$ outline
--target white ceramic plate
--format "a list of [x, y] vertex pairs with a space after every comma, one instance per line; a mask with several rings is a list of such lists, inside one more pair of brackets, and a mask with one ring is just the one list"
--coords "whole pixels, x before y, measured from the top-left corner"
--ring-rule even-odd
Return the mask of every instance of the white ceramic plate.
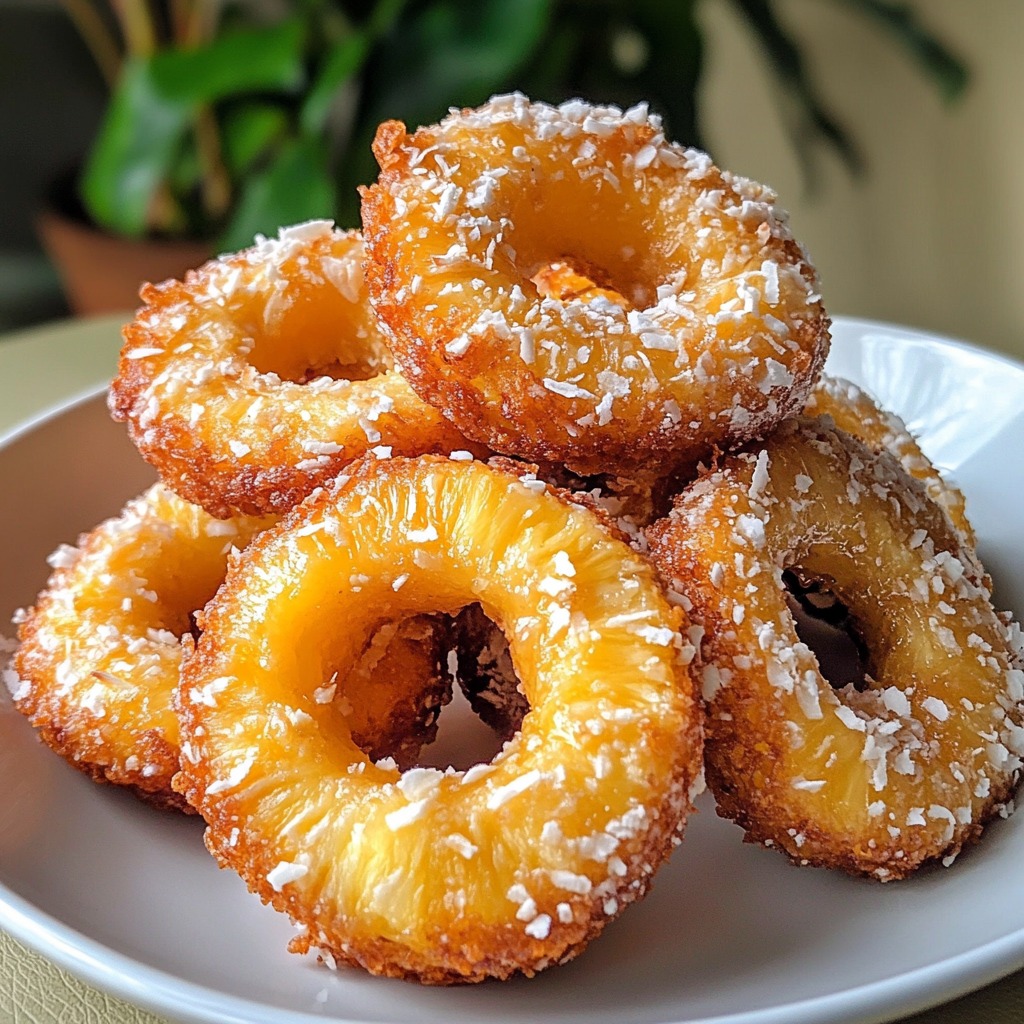
[[[123, 793], [94, 785], [38, 744], [26, 722], [0, 697], [0, 927], [91, 982], [176, 1020], [265, 1024], [333, 1019], [351, 1022], [521, 1022], [803, 1024], [882, 1021], [943, 1001], [1024, 965], [1024, 814], [994, 824], [979, 847], [962, 856], [953, 867], [887, 886], [813, 869], [794, 869], [777, 853], [745, 845], [736, 827], [717, 819], [707, 799], [647, 901], [629, 911], [576, 961], [531, 980], [438, 991], [345, 970], [333, 973], [285, 952], [291, 925], [248, 894], [236, 876], [219, 871], [202, 845], [200, 824], [150, 810]], [[925, 449], [965, 490], [985, 561], [996, 578], [998, 602], [1024, 613], [1024, 551], [1018, 542], [1023, 501], [1024, 367], [962, 344], [903, 328], [839, 318], [829, 369], [863, 384], [907, 419]], [[93, 397], [13, 434], [0, 450], [0, 617], [31, 601], [46, 577], [45, 554], [114, 511], [151, 478], [118, 427], [108, 420], [101, 398]]]

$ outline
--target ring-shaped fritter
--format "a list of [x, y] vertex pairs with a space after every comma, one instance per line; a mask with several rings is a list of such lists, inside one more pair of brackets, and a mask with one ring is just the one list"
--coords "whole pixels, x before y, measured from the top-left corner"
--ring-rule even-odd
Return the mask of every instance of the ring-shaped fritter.
[[354, 459], [372, 450], [385, 454], [446, 453], [467, 448], [467, 442], [443, 416], [420, 400], [390, 364], [390, 357], [363, 289], [363, 241], [357, 232], [335, 230], [330, 222], [312, 222], [281, 230], [277, 239], [260, 239], [253, 248], [210, 262], [180, 280], [142, 288], [145, 305], [125, 328], [118, 374], [109, 393], [113, 417], [127, 421], [133, 442], [173, 490], [217, 516], [283, 512]]
[[[180, 713], [192, 756], [183, 760], [179, 785], [208, 822], [207, 844], [222, 864], [239, 870], [252, 890], [303, 926], [291, 949], [310, 950], [383, 974], [448, 984], [536, 971], [571, 957], [624, 908], [647, 891], [654, 871], [680, 836], [700, 769], [701, 730], [698, 704], [687, 665], [694, 652], [680, 640], [681, 612], [668, 604], [649, 564], [611, 534], [592, 513], [509, 473], [480, 463], [426, 457], [364, 463], [352, 478], [307, 500], [246, 551], [200, 619], [204, 631], [183, 668]], [[335, 673], [340, 697], [351, 656], [382, 619], [430, 610], [454, 611], [476, 601], [508, 632], [531, 706], [520, 731], [492, 761], [465, 770], [414, 768], [400, 774], [390, 760], [374, 763], [352, 742], [343, 710], [312, 698], [326, 675]], [[189, 698], [212, 687], [218, 691], [209, 703]]]
[[244, 546], [257, 531], [276, 521], [276, 517], [239, 517], [227, 521], [213, 518], [158, 484], [127, 504], [118, 517], [109, 519], [78, 539], [78, 547], [63, 545], [49, 558], [54, 571], [34, 607], [21, 617], [18, 648], [13, 662], [15, 703], [48, 745], [76, 768], [96, 779], [128, 787], [152, 804], [192, 810], [170, 786], [179, 762], [179, 730], [171, 699], [179, 681], [182, 636], [193, 628], [192, 614], [204, 604], [222, 582], [231, 548]]
[[924, 453], [902, 419], [894, 413], [884, 409], [863, 389], [843, 378], [823, 374], [809, 397], [804, 413], [809, 416], [829, 415], [839, 429], [858, 437], [872, 448], [888, 450], [897, 457], [907, 472], [924, 483], [929, 497], [943, 508], [971, 548], [976, 545], [976, 537], [966, 514], [966, 501], [962, 492], [941, 475]]
[[[769, 431], [783, 416], [800, 411], [828, 351], [828, 320], [817, 293], [816, 274], [792, 236], [771, 190], [718, 169], [705, 153], [667, 142], [658, 121], [642, 105], [626, 111], [575, 101], [554, 107], [515, 95], [496, 97], [479, 109], [454, 112], [439, 124], [408, 134], [399, 121], [382, 124], [373, 147], [382, 171], [376, 184], [362, 191], [367, 282], [374, 305], [389, 330], [395, 360], [413, 387], [466, 433], [499, 451], [539, 461], [561, 461], [582, 474], [615, 470], [626, 476], [670, 463], [685, 464]], [[560, 262], [599, 286], [570, 291], [564, 299], [543, 297], [544, 270]]]
[[[953, 858], [963, 845], [978, 838], [987, 819], [1006, 810], [1019, 778], [1024, 747], [1020, 629], [993, 610], [983, 574], [977, 574], [948, 518], [889, 453], [873, 451], [849, 434], [835, 431], [823, 420], [792, 420], [753, 451], [728, 458], [678, 496], [673, 513], [647, 530], [652, 556], [669, 583], [689, 598], [693, 619], [704, 627], [703, 690], [708, 707], [706, 761], [708, 781], [722, 814], [739, 822], [750, 839], [779, 847], [797, 862], [836, 867], [886, 880], [905, 876], [926, 861]], [[845, 603], [869, 652], [864, 684], [834, 689], [822, 675], [814, 653], [801, 641], [786, 602], [783, 571], [822, 581]]]

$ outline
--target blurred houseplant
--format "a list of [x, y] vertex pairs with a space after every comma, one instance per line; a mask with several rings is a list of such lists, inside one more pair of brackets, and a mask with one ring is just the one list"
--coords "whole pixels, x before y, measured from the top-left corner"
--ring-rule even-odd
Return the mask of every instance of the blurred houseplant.
[[[344, 224], [358, 223], [357, 184], [371, 180], [376, 170], [369, 147], [377, 123], [393, 116], [413, 125], [435, 120], [451, 105], [475, 105], [494, 92], [515, 88], [554, 102], [574, 95], [626, 105], [643, 99], [665, 116], [669, 135], [692, 145], [703, 145], [698, 104], [704, 40], [698, 0], [252, 0], [232, 3], [215, 0], [63, 0], [111, 87], [108, 111], [75, 185], [83, 215], [106, 237], [197, 241], [166, 274], [177, 273], [207, 253], [237, 249], [279, 226], [311, 217], [334, 217]], [[820, 99], [798, 43], [777, 15], [775, 0], [717, 0], [730, 3], [748, 24], [776, 75], [794, 144], [809, 169], [816, 143], [834, 146], [854, 169], [861, 163], [853, 142]], [[950, 99], [963, 91], [966, 69], [922, 25], [911, 7], [883, 0], [835, 0], [874, 20], [899, 42]], [[130, 263], [131, 291], [146, 270]], [[125, 308], [132, 292], [122, 300], [106, 299], [106, 307]]]

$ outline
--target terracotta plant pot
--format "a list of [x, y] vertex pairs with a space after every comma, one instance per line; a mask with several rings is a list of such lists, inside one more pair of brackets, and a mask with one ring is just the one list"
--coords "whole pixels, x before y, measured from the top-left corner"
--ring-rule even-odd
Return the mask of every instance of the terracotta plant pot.
[[198, 266], [211, 256], [209, 243], [122, 239], [102, 232], [86, 223], [51, 210], [41, 213], [37, 222], [40, 238], [60, 277], [69, 307], [77, 315], [92, 315], [133, 310], [139, 306], [139, 288], [143, 282], [158, 282], [170, 277], [181, 277], [187, 270]]
[[42, 212], [37, 218], [37, 230], [43, 246], [57, 270], [70, 310], [78, 316], [131, 311], [139, 306], [139, 288], [145, 282], [158, 282], [171, 277], [180, 277], [189, 269], [199, 266], [212, 255], [210, 242], [124, 239], [99, 230], [87, 221], [74, 193], [72, 174], [66, 174], [54, 183]]

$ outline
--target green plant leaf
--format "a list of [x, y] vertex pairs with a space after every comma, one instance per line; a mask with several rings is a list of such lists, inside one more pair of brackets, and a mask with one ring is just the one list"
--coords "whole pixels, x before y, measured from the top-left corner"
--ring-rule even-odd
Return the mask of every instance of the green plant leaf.
[[288, 114], [280, 105], [254, 100], [227, 104], [219, 113], [223, 159], [233, 178], [237, 179], [243, 176], [249, 168], [268, 152], [274, 144], [286, 134], [289, 124]]
[[549, 23], [553, 0], [478, 0], [473, 5], [446, 0], [437, 0], [420, 8], [402, 23], [401, 30], [385, 37], [375, 60], [369, 94], [372, 98], [368, 115], [376, 122], [399, 116], [412, 125], [429, 123], [444, 114], [449, 107], [482, 103], [492, 91], [502, 87], [513, 73], [526, 62]]
[[703, 36], [695, 17], [693, 0], [643, 0], [600, 8], [583, 0], [562, 4], [556, 15], [556, 31], [548, 33], [527, 68], [530, 95], [556, 102], [571, 96], [581, 96], [591, 101], [629, 106], [644, 101], [664, 116], [669, 136], [692, 145], [701, 145], [696, 105], [699, 79], [703, 69]]
[[449, 0], [436, 0], [416, 6], [393, 31], [385, 35], [367, 63], [363, 91], [364, 97], [339, 174], [340, 213], [347, 222], [358, 216], [356, 186], [374, 180], [377, 166], [369, 148], [378, 124], [394, 117], [411, 126], [431, 123], [443, 115], [450, 106], [477, 105], [495, 92], [508, 87], [513, 74], [528, 61], [549, 23], [554, 0], [477, 0], [473, 5]]
[[362, 33], [355, 33], [333, 46], [302, 104], [300, 112], [300, 125], [306, 134], [318, 134], [324, 130], [339, 90], [356, 75], [366, 60], [370, 47], [369, 37]]
[[219, 251], [232, 251], [249, 246], [258, 232], [267, 235], [275, 233], [279, 227], [315, 218], [333, 217], [335, 195], [334, 182], [328, 170], [324, 143], [319, 140], [304, 138], [291, 138], [283, 145], [266, 168], [246, 179], [237, 206], [224, 233], [218, 241]]
[[964, 63], [937, 37], [924, 26], [913, 8], [909, 5], [878, 0], [836, 0], [841, 3], [875, 20], [915, 59], [920, 67], [934, 82], [946, 102], [953, 102], [962, 95], [969, 82], [969, 72]]
[[168, 170], [167, 183], [174, 196], [183, 196], [198, 190], [202, 172], [200, 159], [193, 136], [186, 132], [182, 137], [178, 150]]
[[[381, 37], [392, 30], [406, 7], [408, 0], [376, 0], [361, 29], [354, 31], [346, 20], [345, 27], [330, 47], [325, 58], [320, 61], [320, 69], [301, 106], [299, 120], [302, 131], [309, 136], [333, 131], [335, 147], [343, 147], [351, 128], [352, 115], [360, 92], [361, 78], [354, 82], [364, 69], [373, 48]], [[350, 115], [341, 119], [331, 116], [338, 111], [340, 91], [350, 83], [355, 85], [350, 94]]]
[[167, 49], [157, 52], [152, 59], [152, 77], [154, 88], [168, 100], [194, 105], [215, 103], [230, 96], [259, 91], [297, 91], [305, 81], [303, 58], [306, 34], [303, 18], [293, 17], [267, 27], [226, 31], [208, 45], [189, 49]]
[[[101, 226], [117, 234], [135, 237], [170, 226], [152, 221], [154, 198], [162, 185], [177, 177], [174, 167], [197, 108], [244, 92], [298, 89], [304, 80], [303, 51], [305, 33], [301, 18], [292, 18], [266, 28], [230, 30], [207, 46], [186, 50], [161, 50], [148, 59], [128, 58], [83, 174], [80, 193], [89, 215]], [[249, 124], [249, 143], [254, 145], [253, 126]]]
[[165, 180], [190, 120], [190, 107], [186, 103], [169, 100], [154, 86], [151, 62], [140, 58], [127, 58], [80, 182], [80, 194], [87, 211], [96, 224], [112, 232], [131, 237], [142, 237], [149, 228], [149, 215], [154, 195]]

